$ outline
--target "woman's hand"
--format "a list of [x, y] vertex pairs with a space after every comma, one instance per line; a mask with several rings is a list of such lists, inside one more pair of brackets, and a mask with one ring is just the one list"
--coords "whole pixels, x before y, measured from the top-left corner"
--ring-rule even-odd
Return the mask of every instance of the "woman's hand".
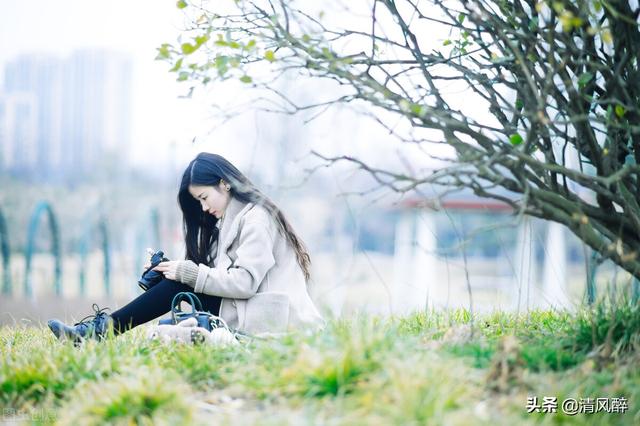
[[158, 264], [153, 270], [163, 273], [164, 277], [171, 280], [176, 280], [176, 273], [177, 267], [180, 261], [166, 261]]

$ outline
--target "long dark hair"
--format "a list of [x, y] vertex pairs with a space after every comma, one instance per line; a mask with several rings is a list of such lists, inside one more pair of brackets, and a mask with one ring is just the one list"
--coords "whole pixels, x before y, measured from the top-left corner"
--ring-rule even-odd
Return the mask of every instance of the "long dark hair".
[[218, 239], [217, 218], [202, 210], [199, 202], [189, 193], [188, 188], [191, 184], [198, 185], [217, 186], [222, 179], [231, 186], [230, 195], [239, 200], [246, 203], [250, 202], [264, 207], [275, 220], [278, 225], [279, 230], [295, 251], [297, 260], [308, 282], [310, 275], [310, 257], [305, 246], [279, 208], [267, 197], [258, 190], [250, 180], [246, 177], [232, 164], [220, 155], [208, 153], [200, 153], [190, 162], [183, 175], [178, 196], [178, 201], [183, 213], [183, 224], [186, 248], [186, 259], [199, 263], [210, 264], [212, 257], [211, 251], [213, 243]]

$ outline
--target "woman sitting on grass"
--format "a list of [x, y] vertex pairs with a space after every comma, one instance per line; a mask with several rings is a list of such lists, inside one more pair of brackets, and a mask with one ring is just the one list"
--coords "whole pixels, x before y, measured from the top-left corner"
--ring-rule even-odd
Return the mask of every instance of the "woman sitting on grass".
[[128, 304], [110, 315], [94, 306], [96, 314], [70, 327], [55, 319], [48, 321], [49, 327], [59, 339], [68, 338], [78, 342], [86, 338], [102, 339], [111, 328], [116, 335], [168, 313], [173, 298], [178, 292], [191, 291], [199, 297], [205, 310], [224, 319], [230, 327], [249, 334], [269, 332], [276, 333], [295, 328], [320, 326], [323, 322], [307, 291], [307, 282], [309, 278], [310, 258], [304, 245], [278, 207], [264, 195], [234, 166], [220, 155], [201, 153], [189, 165], [183, 175], [177, 200], [183, 213], [186, 251], [186, 260], [168, 261], [161, 263], [154, 269], [164, 274], [164, 279]]

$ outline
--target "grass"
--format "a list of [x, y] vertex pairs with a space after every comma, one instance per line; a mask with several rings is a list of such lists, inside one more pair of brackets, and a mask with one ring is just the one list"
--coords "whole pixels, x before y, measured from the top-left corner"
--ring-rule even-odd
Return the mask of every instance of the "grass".
[[[102, 342], [90, 342], [79, 348], [58, 342], [46, 328], [0, 327], [0, 407], [8, 420], [20, 420], [10, 413], [21, 413], [26, 422], [68, 424], [237, 424], [452, 424], [593, 424], [616, 425], [640, 423], [640, 307], [624, 299], [615, 303], [602, 303], [574, 314], [536, 310], [524, 316], [501, 312], [475, 317], [467, 311], [423, 312], [403, 317], [383, 318], [360, 316], [350, 320], [331, 320], [324, 331], [310, 335], [294, 334], [279, 339], [257, 340], [226, 348], [159, 343], [145, 340], [142, 328]], [[629, 408], [625, 414], [568, 414], [526, 413], [526, 401], [529, 396], [568, 398], [626, 397]]]

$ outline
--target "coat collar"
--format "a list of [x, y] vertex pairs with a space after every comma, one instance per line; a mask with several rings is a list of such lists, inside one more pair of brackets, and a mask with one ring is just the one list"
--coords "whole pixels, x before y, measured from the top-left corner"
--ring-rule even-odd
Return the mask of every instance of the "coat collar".
[[245, 203], [232, 196], [226, 209], [225, 212], [220, 230], [219, 240], [222, 245], [223, 250], [227, 248], [233, 240], [233, 237], [237, 232], [240, 220], [244, 214], [255, 205], [252, 203]]

